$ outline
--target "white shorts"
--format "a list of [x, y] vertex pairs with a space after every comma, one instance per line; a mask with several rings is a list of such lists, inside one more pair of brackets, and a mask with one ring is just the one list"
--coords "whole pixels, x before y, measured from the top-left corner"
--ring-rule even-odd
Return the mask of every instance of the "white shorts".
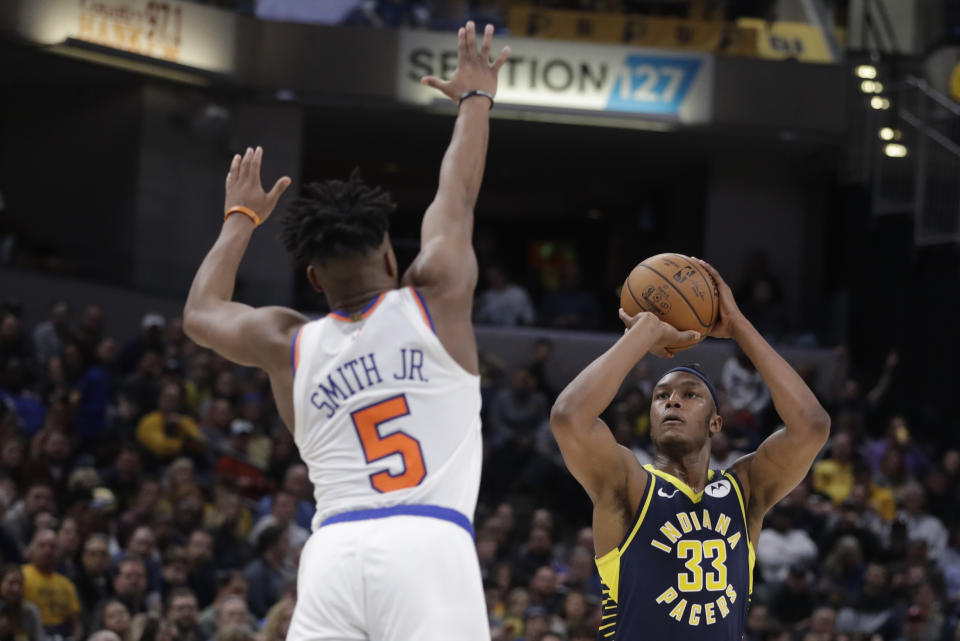
[[387, 517], [325, 525], [313, 533], [303, 549], [299, 565], [297, 602], [286, 641], [424, 641], [438, 640], [489, 641], [490, 635], [480, 571], [473, 539], [464, 528], [449, 521], [423, 516], [396, 515]]

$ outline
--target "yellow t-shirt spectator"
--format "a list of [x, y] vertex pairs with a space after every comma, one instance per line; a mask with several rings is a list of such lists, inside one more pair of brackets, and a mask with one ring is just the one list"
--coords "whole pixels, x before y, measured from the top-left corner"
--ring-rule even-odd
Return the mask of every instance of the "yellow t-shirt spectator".
[[200, 441], [204, 439], [195, 421], [185, 415], [179, 415], [176, 433], [168, 433], [165, 429], [164, 413], [156, 410], [144, 416], [139, 423], [137, 430], [137, 438], [156, 458], [167, 459], [180, 455], [185, 449], [189, 440]]
[[869, 490], [870, 494], [869, 499], [870, 506], [885, 520], [889, 522], [893, 520], [896, 514], [896, 502], [893, 492], [888, 488], [880, 486], [875, 484], [871, 484]]
[[47, 628], [68, 624], [72, 619], [80, 614], [81, 609], [75, 587], [71, 581], [63, 575], [55, 572], [48, 574], [41, 573], [31, 563], [22, 567], [24, 578], [24, 600], [34, 603], [38, 608], [42, 624]]
[[813, 468], [813, 484], [815, 489], [829, 496], [836, 505], [850, 496], [854, 482], [852, 464], [837, 461], [832, 459], [825, 459], [816, 463]]

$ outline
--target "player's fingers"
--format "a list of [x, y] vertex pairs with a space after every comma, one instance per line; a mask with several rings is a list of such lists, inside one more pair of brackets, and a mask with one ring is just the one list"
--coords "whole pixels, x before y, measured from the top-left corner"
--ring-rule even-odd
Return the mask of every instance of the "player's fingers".
[[618, 315], [621, 320], [626, 326], [628, 329], [632, 326], [633, 322], [632, 318], [621, 308], [618, 311]]
[[244, 181], [249, 173], [253, 155], [253, 148], [248, 147], [245, 152], [241, 161], [238, 177], [239, 181]]
[[484, 62], [489, 63], [491, 51], [493, 32], [494, 34], [494, 28], [492, 24], [487, 24], [484, 31], [481, 48], [481, 57]]
[[268, 194], [268, 198], [271, 204], [275, 205], [277, 201], [283, 193], [290, 185], [292, 181], [289, 177], [285, 176], [277, 180], [275, 184]]
[[467, 55], [468, 50], [466, 44], [466, 29], [462, 26], [458, 31], [458, 55], [460, 60], [465, 60]]
[[505, 46], [496, 60], [491, 67], [494, 72], [498, 72], [505, 62], [509, 59], [510, 51], [511, 51], [509, 46]]
[[425, 85], [439, 90], [445, 93], [445, 88], [449, 83], [442, 80], [434, 76], [426, 76], [421, 79], [421, 83]]
[[230, 168], [228, 174], [232, 174], [233, 176], [237, 176], [241, 161], [241, 157], [240, 154], [235, 154], [231, 162]]
[[232, 172], [228, 172], [225, 179], [225, 187], [229, 187], [229, 186], [231, 182]]
[[257, 146], [254, 152], [251, 164], [250, 172], [252, 179], [257, 181], [259, 183], [260, 180], [263, 152], [262, 146]]
[[694, 330], [686, 331], [681, 333], [681, 341], [685, 343], [688, 342], [699, 341], [702, 337], [700, 333]]
[[476, 57], [478, 50], [476, 36], [475, 23], [471, 20], [466, 23], [466, 52], [468, 56]]

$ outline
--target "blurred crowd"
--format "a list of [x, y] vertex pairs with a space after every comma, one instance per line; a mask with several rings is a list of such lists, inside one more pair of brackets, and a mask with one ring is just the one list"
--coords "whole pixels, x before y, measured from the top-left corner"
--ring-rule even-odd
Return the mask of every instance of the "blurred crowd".
[[[291, 437], [278, 418], [265, 374], [235, 366], [185, 339], [179, 319], [148, 312], [134, 335], [114, 335], [100, 306], [73, 309], [59, 301], [39, 325], [24, 327], [18, 307], [8, 304], [0, 318], [0, 641], [76, 640], [119, 641], [283, 640], [296, 598], [296, 567], [314, 512], [311, 486]], [[758, 545], [755, 588], [746, 639], [757, 640], [833, 641], [843, 639], [933, 641], [957, 638], [960, 592], [960, 451], [933, 451], [885, 401], [900, 364], [896, 352], [889, 353], [881, 371], [863, 380], [850, 379], [847, 352], [837, 349], [834, 371], [818, 380], [804, 370], [833, 416], [833, 436], [805, 482], [770, 513]], [[498, 641], [583, 641], [597, 636], [600, 584], [594, 563], [589, 501], [564, 468], [547, 421], [556, 394], [547, 377], [555, 346], [547, 339], [536, 342], [525, 366], [510, 369], [497, 354], [481, 354], [485, 469], [476, 521], [477, 543], [493, 636]], [[757, 446], [779, 424], [767, 389], [746, 358], [737, 352], [724, 365], [718, 379], [725, 430], [712, 441], [714, 467], [724, 468]], [[651, 460], [649, 395], [654, 382], [646, 363], [641, 361], [604, 417], [617, 439], [643, 462]], [[477, 304], [489, 314], [501, 308], [480, 295]]]

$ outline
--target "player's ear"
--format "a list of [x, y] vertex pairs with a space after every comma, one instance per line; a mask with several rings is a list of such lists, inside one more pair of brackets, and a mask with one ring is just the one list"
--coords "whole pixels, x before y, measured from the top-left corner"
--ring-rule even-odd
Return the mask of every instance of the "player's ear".
[[383, 253], [384, 268], [387, 274], [392, 278], [396, 278], [398, 273], [398, 266], [396, 257], [391, 245], [387, 242], [385, 251]]
[[723, 422], [722, 418], [718, 413], [714, 413], [710, 420], [708, 429], [711, 436], [720, 432], [722, 428], [722, 424]]
[[320, 283], [319, 278], [317, 271], [312, 264], [309, 264], [306, 269], [307, 278], [313, 288], [319, 293], [323, 293], [323, 289]]

